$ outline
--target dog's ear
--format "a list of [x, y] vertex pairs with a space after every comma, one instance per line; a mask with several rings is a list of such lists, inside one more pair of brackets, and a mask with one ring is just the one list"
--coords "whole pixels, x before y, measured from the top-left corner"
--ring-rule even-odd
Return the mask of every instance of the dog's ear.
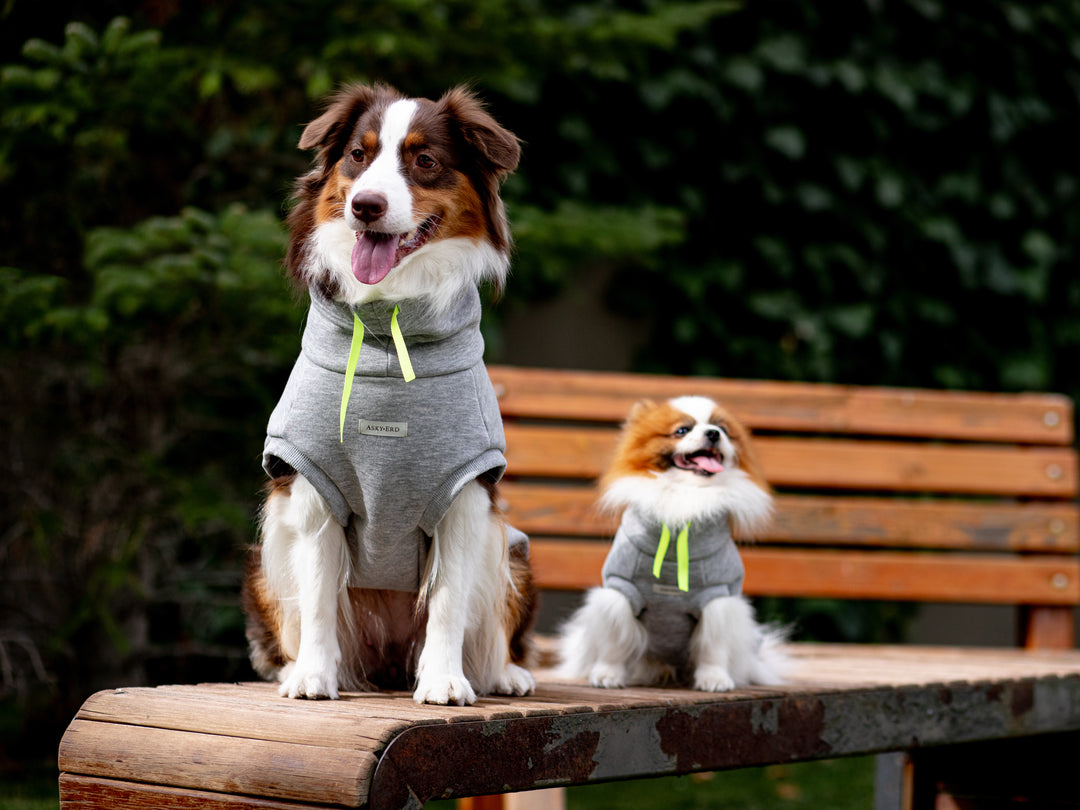
[[715, 424], [722, 425], [728, 433], [735, 445], [738, 456], [738, 466], [754, 480], [764, 491], [769, 492], [770, 488], [764, 476], [763, 470], [755, 449], [751, 431], [743, 423], [724, 408], [718, 408], [712, 417]]
[[400, 93], [387, 86], [378, 84], [371, 86], [359, 84], [351, 84], [343, 87], [328, 99], [325, 112], [306, 126], [298, 143], [299, 148], [306, 150], [320, 149], [319, 161], [324, 168], [334, 164], [340, 157], [361, 116], [381, 99], [390, 100], [400, 98]]
[[521, 150], [518, 138], [512, 133], [498, 124], [486, 111], [483, 105], [469, 89], [459, 85], [445, 93], [439, 101], [439, 106], [457, 125], [465, 143], [477, 152], [488, 164], [492, 171], [500, 177], [505, 177], [516, 169], [520, 160]]
[[377, 89], [366, 85], [354, 84], [345, 86], [327, 100], [325, 112], [305, 127], [298, 143], [299, 148], [306, 150], [320, 148], [341, 137], [342, 130], [346, 130], [350, 134], [360, 116], [370, 107], [374, 100]]
[[650, 399], [642, 399], [633, 404], [627, 416], [626, 423], [628, 425], [636, 421], [646, 412], [656, 407], [656, 403]]

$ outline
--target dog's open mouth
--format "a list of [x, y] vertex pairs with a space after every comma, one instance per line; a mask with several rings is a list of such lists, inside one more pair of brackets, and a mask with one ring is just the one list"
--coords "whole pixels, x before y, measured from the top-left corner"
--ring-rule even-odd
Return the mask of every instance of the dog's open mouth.
[[688, 470], [700, 475], [710, 476], [723, 471], [724, 467], [717, 451], [709, 449], [704, 449], [688, 454], [676, 454], [673, 458], [674, 465], [681, 469]]
[[413, 232], [402, 234], [391, 234], [368, 230], [358, 231], [351, 258], [352, 271], [357, 280], [365, 284], [376, 284], [383, 280], [395, 266], [407, 256], [425, 245], [437, 232], [441, 218], [437, 216], [431, 216], [423, 221]]

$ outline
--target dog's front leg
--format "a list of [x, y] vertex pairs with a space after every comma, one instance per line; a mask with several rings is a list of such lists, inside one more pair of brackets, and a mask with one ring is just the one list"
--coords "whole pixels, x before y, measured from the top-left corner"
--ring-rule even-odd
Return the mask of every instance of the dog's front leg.
[[635, 616], [630, 602], [622, 592], [608, 587], [594, 588], [587, 594], [585, 606], [578, 620], [580, 636], [576, 643], [586, 645], [592, 660], [585, 674], [592, 686], [608, 688], [620, 688], [639, 681], [638, 675], [648, 643], [648, 636], [645, 627]]
[[751, 684], [774, 685], [782, 682], [788, 661], [779, 646], [785, 639], [783, 630], [760, 626], [755, 619], [753, 609], [748, 600], [740, 595], [715, 598], [707, 604], [691, 639], [690, 661], [694, 669], [694, 688], [706, 691], [726, 691], [732, 688]]
[[[338, 603], [344, 584], [346, 541], [343, 529], [333, 518], [327, 505], [304, 478], [298, 477], [293, 485], [284, 517], [289, 526], [278, 526], [291, 540], [286, 551], [293, 594], [298, 608], [300, 636], [295, 662], [284, 671], [280, 694], [292, 698], [338, 698], [338, 672], [341, 656], [338, 634]], [[266, 536], [264, 544], [273, 538]]]
[[476, 600], [476, 592], [484, 577], [493, 574], [487, 570], [485, 548], [491, 501], [479, 483], [470, 482], [461, 491], [438, 526], [433, 539], [426, 597], [428, 613], [425, 644], [419, 658], [417, 682], [414, 698], [418, 703], [469, 705], [476, 701], [476, 693], [463, 672], [463, 651], [466, 632]]

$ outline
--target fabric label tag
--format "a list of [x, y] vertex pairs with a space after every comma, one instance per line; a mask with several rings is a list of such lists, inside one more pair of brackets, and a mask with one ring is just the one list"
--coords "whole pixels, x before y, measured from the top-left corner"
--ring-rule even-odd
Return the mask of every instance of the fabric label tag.
[[407, 422], [397, 422], [373, 421], [361, 419], [359, 422], [359, 431], [361, 435], [400, 438], [407, 437]]
[[672, 596], [681, 596], [684, 592], [677, 586], [669, 586], [657, 584], [653, 584], [652, 589], [653, 593], [661, 595]]

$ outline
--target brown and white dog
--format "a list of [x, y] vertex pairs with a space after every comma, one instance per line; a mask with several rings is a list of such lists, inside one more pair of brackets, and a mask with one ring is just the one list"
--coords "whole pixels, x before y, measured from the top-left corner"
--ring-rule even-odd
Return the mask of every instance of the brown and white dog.
[[745, 540], [764, 527], [772, 513], [772, 497], [757, 462], [748, 430], [715, 401], [701, 396], [683, 396], [665, 402], [641, 401], [633, 408], [621, 434], [610, 470], [602, 480], [602, 507], [622, 513], [622, 520], [603, 569], [603, 587], [591, 589], [584, 603], [565, 625], [560, 639], [561, 673], [566, 677], [587, 679], [593, 686], [614, 687], [676, 681], [707, 691], [724, 691], [740, 685], [778, 683], [785, 668], [781, 631], [758, 625], [749, 602], [742, 595], [743, 567], [734, 539]]
[[[525, 637], [536, 604], [523, 537], [506, 525], [495, 507], [495, 484], [504, 467], [501, 420], [482, 358], [477, 285], [486, 281], [501, 289], [507, 273], [511, 240], [498, 186], [517, 166], [521, 149], [514, 135], [498, 125], [469, 91], [457, 87], [436, 100], [408, 98], [387, 86], [344, 87], [304, 130], [298, 146], [316, 151], [315, 167], [297, 180], [287, 263], [292, 278], [309, 289], [312, 301], [301, 354], [270, 425], [263, 463], [272, 479], [262, 514], [260, 546], [254, 553], [244, 590], [252, 664], [262, 676], [280, 681], [283, 697], [336, 698], [340, 689], [411, 688], [416, 702], [469, 705], [482, 693], [528, 694], [535, 684], [524, 665]], [[461, 463], [456, 457], [476, 422], [483, 447]], [[445, 457], [449, 472], [430, 472]]]

